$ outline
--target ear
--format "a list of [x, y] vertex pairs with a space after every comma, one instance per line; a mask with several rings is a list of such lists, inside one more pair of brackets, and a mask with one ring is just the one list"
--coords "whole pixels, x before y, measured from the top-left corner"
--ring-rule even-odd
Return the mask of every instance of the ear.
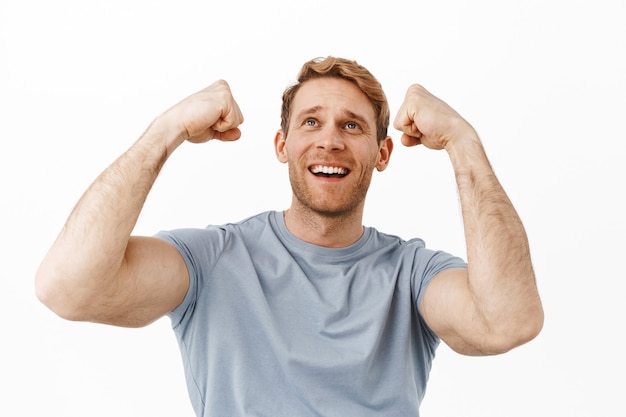
[[393, 148], [393, 142], [390, 136], [388, 136], [380, 143], [378, 153], [378, 158], [377, 162], [375, 166], [379, 172], [383, 171], [388, 165]]
[[275, 152], [278, 160], [283, 163], [287, 163], [288, 159], [286, 148], [286, 138], [283, 133], [282, 129], [277, 131], [274, 140]]

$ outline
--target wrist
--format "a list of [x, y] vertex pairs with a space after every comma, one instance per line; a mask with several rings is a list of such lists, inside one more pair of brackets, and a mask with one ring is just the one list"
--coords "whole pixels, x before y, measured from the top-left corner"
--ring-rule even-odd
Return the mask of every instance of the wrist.
[[167, 158], [171, 155], [177, 147], [181, 145], [186, 139], [186, 132], [179, 128], [177, 124], [170, 121], [170, 116], [169, 118], [166, 112], [155, 119], [152, 122], [143, 134], [141, 139], [145, 141], [150, 142], [152, 147], [165, 150]]
[[454, 140], [449, 140], [445, 147], [451, 161], [454, 169], [457, 174], [472, 171], [477, 168], [484, 167], [490, 168], [489, 164], [484, 148], [480, 139], [475, 131], [463, 133], [455, 136]]

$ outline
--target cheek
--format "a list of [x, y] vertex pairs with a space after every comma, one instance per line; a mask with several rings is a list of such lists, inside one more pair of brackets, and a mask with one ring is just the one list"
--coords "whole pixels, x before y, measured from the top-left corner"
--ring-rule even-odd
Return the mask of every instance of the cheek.
[[281, 155], [282, 157], [282, 162], [286, 163], [291, 161], [292, 160], [291, 156], [295, 154], [290, 143], [285, 143], [282, 149]]
[[369, 161], [370, 165], [369, 167], [373, 169], [374, 168], [378, 165], [382, 157], [380, 152], [378, 148], [377, 147], [369, 150], [371, 157], [370, 155]]
[[295, 162], [304, 159], [307, 154], [307, 148], [304, 146], [292, 143], [290, 144], [286, 144], [284, 151], [285, 156], [287, 160], [291, 162]]

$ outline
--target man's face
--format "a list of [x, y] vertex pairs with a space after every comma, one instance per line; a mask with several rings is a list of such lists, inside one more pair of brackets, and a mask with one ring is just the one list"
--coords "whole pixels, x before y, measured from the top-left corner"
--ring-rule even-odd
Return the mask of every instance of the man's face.
[[376, 137], [376, 120], [373, 107], [363, 92], [349, 81], [335, 78], [321, 78], [307, 81], [301, 86], [292, 103], [290, 126], [287, 139], [279, 131], [275, 142], [277, 155], [280, 161], [288, 163], [290, 179], [294, 196], [293, 203], [317, 213], [329, 216], [343, 216], [357, 209], [362, 210], [374, 167], [380, 171], [386, 167], [391, 150], [391, 142], [389, 138], [378, 145]]

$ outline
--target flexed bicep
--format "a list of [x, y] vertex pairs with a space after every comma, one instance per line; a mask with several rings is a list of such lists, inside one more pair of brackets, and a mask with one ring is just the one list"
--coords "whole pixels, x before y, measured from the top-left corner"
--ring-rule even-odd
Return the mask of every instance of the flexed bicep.
[[106, 288], [106, 296], [98, 298], [91, 307], [89, 320], [124, 327], [139, 327], [148, 325], [171, 311], [181, 303], [189, 287], [189, 274], [185, 263], [181, 255], [169, 242], [153, 237], [130, 236], [123, 262], [116, 277], [116, 284]]
[[430, 282], [422, 299], [420, 310], [427, 324], [450, 348], [459, 353], [473, 356], [497, 353], [488, 350], [489, 330], [472, 296], [469, 282], [467, 268], [451, 268], [439, 272]]

